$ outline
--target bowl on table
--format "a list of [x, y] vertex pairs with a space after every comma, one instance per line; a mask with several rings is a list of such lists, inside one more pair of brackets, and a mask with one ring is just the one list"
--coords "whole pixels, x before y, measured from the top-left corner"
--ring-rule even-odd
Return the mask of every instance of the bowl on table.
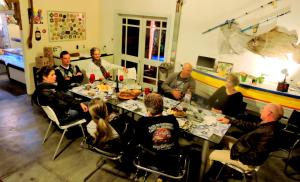
[[122, 91], [118, 93], [118, 97], [121, 99], [127, 100], [131, 99], [135, 99], [137, 97], [141, 94], [141, 90], [133, 89], [129, 90], [122, 90]]
[[185, 111], [181, 109], [176, 107], [171, 107], [173, 108], [169, 108], [167, 111], [168, 114], [172, 114], [176, 117], [180, 118], [181, 117], [186, 117], [187, 115], [186, 111]]

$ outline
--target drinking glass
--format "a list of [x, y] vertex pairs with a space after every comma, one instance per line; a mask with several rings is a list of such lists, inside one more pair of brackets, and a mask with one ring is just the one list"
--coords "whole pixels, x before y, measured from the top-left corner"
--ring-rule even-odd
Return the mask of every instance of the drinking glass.
[[124, 80], [124, 76], [123, 75], [119, 75], [119, 80], [122, 82]]
[[151, 91], [149, 87], [145, 87], [144, 90], [145, 95], [149, 94], [150, 92], [151, 94]]
[[92, 84], [93, 82], [94, 84], [95, 78], [95, 74], [90, 74], [89, 82]]
[[105, 72], [104, 78], [105, 77], [106, 79], [110, 78], [110, 73], [109, 72]]

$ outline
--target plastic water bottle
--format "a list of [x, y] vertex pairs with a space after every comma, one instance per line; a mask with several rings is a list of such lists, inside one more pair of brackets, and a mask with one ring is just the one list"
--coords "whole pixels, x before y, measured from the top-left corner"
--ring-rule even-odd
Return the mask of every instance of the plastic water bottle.
[[187, 91], [183, 98], [182, 105], [183, 109], [186, 110], [188, 110], [186, 109], [190, 106], [191, 100], [191, 95], [192, 97], [191, 92], [192, 91], [188, 90]]

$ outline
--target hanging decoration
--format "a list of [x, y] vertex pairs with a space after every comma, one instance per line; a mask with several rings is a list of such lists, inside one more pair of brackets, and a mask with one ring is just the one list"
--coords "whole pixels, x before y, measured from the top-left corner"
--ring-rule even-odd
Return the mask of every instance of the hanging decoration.
[[34, 15], [30, 14], [30, 10], [32, 13], [33, 7], [33, 0], [29, 0], [29, 6], [28, 13], [30, 19], [29, 23], [30, 21], [30, 26], [29, 35], [27, 41], [28, 48], [32, 49], [30, 48], [32, 48], [32, 44], [33, 28], [33, 16]]
[[[215, 26], [201, 33], [204, 34], [205, 34], [212, 31], [216, 29], [224, 26], [227, 25], [230, 27], [232, 24], [238, 22], [236, 21], [244, 17], [256, 12], [269, 6], [273, 6], [275, 9], [277, 6], [277, 2], [283, 0], [273, 0], [256, 8], [252, 10], [248, 11], [247, 11], [241, 15], [235, 18], [229, 19], [230, 20], [225, 20], [225, 22]], [[277, 18], [286, 14], [290, 12], [290, 10], [287, 11], [282, 13], [278, 16], [274, 17]], [[254, 25], [258, 27], [258, 25], [267, 22], [265, 21], [264, 21]], [[250, 29], [254, 27], [249, 28]], [[273, 17], [272, 19], [274, 19]]]
[[291, 10], [289, 9], [286, 10], [285, 9], [283, 13], [276, 14], [275, 16], [270, 16], [272, 17], [266, 18], [266, 19], [259, 22], [257, 24], [251, 25], [245, 28], [241, 29], [241, 32], [245, 32], [251, 29], [253, 29], [253, 33], [256, 33], [259, 25], [266, 23], [274, 19], [276, 19], [287, 14], [291, 12]]
[[41, 39], [41, 33], [39, 29], [38, 30], [38, 26], [35, 32], [35, 39], [36, 41], [40, 41]]
[[43, 24], [43, 22], [42, 9], [33, 9], [33, 16], [34, 24]]

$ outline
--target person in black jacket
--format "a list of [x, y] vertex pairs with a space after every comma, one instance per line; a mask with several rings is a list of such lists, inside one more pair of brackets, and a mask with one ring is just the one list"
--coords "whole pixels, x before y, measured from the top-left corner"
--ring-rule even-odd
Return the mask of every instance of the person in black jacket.
[[261, 111], [261, 123], [250, 122], [238, 120], [232, 120], [225, 118], [221, 118], [220, 122], [226, 123], [230, 123], [233, 125], [237, 125], [244, 128], [253, 130], [238, 139], [231, 137], [224, 136], [224, 142], [227, 146], [227, 149], [223, 150], [214, 150], [210, 153], [207, 168], [208, 169], [214, 161], [218, 161], [223, 162], [237, 166], [246, 170], [253, 166], [258, 166], [262, 164], [267, 158], [270, 152], [274, 150], [276, 146], [279, 128], [278, 124], [278, 120], [283, 116], [283, 110], [281, 106], [273, 103], [269, 103], [264, 106]]
[[241, 113], [242, 111], [240, 110], [243, 100], [243, 95], [234, 88], [239, 84], [239, 78], [233, 74], [229, 74], [227, 77], [225, 85], [216, 90], [213, 95], [209, 98], [208, 103], [208, 104], [212, 109], [214, 111], [226, 115], [234, 117]]
[[73, 97], [72, 95], [62, 91], [57, 87], [56, 82], [56, 77], [54, 68], [48, 66], [44, 66], [39, 71], [41, 82], [37, 87], [32, 96], [33, 101], [38, 104], [41, 105], [49, 106], [53, 109], [61, 123], [62, 124], [66, 123], [72, 120], [86, 117], [88, 112], [88, 108], [86, 104], [83, 103], [79, 100]]
[[155, 93], [151, 93], [146, 95], [144, 99], [144, 103], [146, 107], [148, 113], [148, 117], [143, 117], [138, 121], [136, 129], [136, 134], [137, 142], [148, 149], [161, 154], [166, 153], [170, 153], [178, 151], [178, 139], [179, 127], [178, 123], [176, 119], [173, 115], [164, 116], [162, 115], [163, 109], [163, 100], [160, 94]]
[[84, 77], [82, 73], [77, 65], [72, 65], [70, 62], [70, 56], [69, 52], [65, 51], [63, 51], [60, 53], [60, 57], [62, 64], [55, 69], [55, 73], [57, 77], [57, 83], [59, 88], [63, 90], [66, 90], [71, 88], [72, 87], [77, 86], [82, 82]]

